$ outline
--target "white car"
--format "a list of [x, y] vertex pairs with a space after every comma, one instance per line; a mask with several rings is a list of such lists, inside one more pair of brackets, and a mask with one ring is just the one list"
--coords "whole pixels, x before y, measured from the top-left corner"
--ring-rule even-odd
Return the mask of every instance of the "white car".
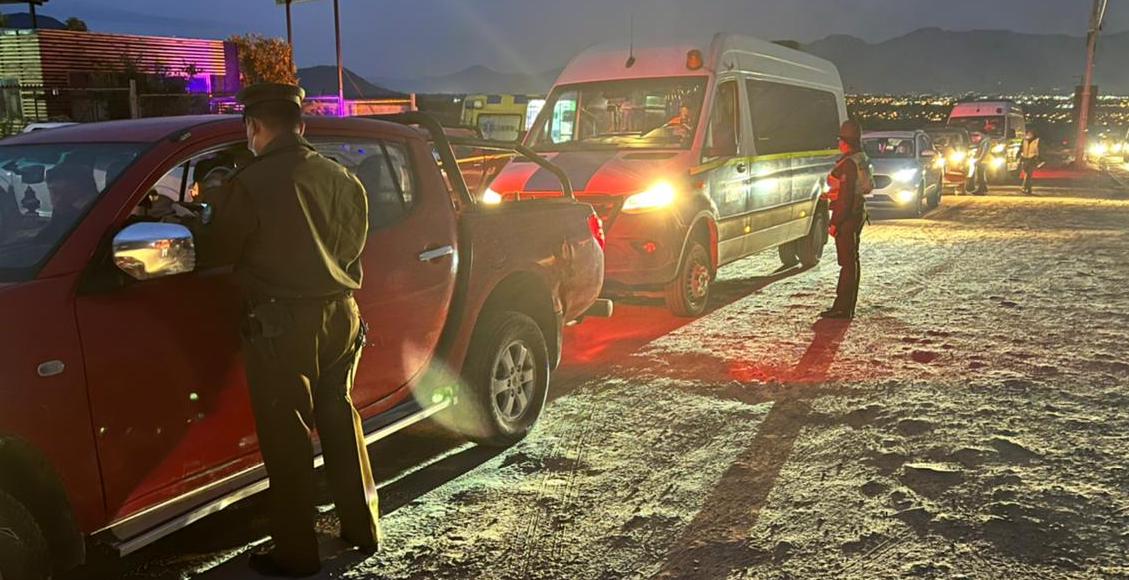
[[945, 160], [934, 147], [932, 140], [923, 130], [908, 131], [867, 132], [863, 134], [862, 142], [863, 148], [871, 161], [874, 174], [874, 190], [867, 197], [867, 206], [876, 209], [891, 209], [919, 218], [928, 210], [939, 206], [943, 192], [943, 179], [945, 168]]

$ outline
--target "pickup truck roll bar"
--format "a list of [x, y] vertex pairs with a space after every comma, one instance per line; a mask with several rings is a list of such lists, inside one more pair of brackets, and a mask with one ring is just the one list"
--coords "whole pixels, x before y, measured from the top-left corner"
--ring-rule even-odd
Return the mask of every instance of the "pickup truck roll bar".
[[[497, 141], [475, 138], [447, 136], [441, 124], [433, 117], [425, 113], [415, 112], [381, 115], [367, 115], [362, 117], [406, 125], [417, 125], [427, 130], [437, 147], [439, 157], [445, 167], [459, 167], [452, 150], [452, 145], [458, 145], [496, 151], [511, 151], [528, 159], [554, 175], [561, 182], [563, 195], [569, 199], [575, 201], [575, 195], [570, 181], [566, 173], [554, 164], [523, 144], [516, 142]], [[473, 205], [478, 201], [471, 196], [461, 173], [455, 178], [448, 173], [448, 177], [460, 198], [465, 202]]]

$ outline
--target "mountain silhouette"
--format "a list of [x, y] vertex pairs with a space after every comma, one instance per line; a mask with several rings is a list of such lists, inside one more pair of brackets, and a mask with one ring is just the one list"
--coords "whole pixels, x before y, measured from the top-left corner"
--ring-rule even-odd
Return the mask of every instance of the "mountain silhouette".
[[[324, 65], [298, 69], [299, 84], [306, 90], [308, 96], [338, 95], [338, 80], [336, 66]], [[344, 86], [344, 96], [348, 99], [386, 99], [407, 98], [406, 94], [381, 87], [374, 84], [345, 68], [343, 72]]]
[[[995, 94], [1040, 93], [1071, 94], [1080, 81], [1084, 60], [1085, 38], [1066, 35], [1030, 34], [999, 30], [950, 31], [937, 28], [923, 28], [899, 37], [875, 43], [847, 35], [835, 35], [804, 45], [805, 51], [832, 61], [838, 66], [848, 93], [907, 94]], [[448, 75], [411, 78], [371, 77], [377, 85], [404, 92], [461, 94], [474, 93], [544, 94], [550, 89], [561, 69], [532, 73], [505, 73], [483, 66], [473, 66]], [[1099, 45], [1095, 78], [1101, 94], [1129, 94], [1129, 32], [1103, 33]], [[329, 85], [335, 94], [336, 78], [334, 71]], [[562, 63], [572, 55], [562, 55]]]
[[[32, 26], [32, 19], [29, 12], [17, 12], [15, 13], [4, 13], [6, 25], [3, 28], [16, 29], [30, 29]], [[39, 29], [65, 29], [66, 27], [63, 22], [53, 17], [42, 14], [37, 14], [37, 24]]]
[[379, 78], [373, 79], [379, 84], [407, 92], [426, 93], [474, 94], [543, 94], [547, 93], [562, 70], [557, 69], [528, 74], [500, 72], [479, 64], [448, 75], [422, 77], [413, 79]]
[[[937, 28], [925, 28], [884, 42], [872, 43], [848, 36], [831, 36], [804, 46], [806, 51], [832, 61], [838, 66], [848, 92], [861, 93], [1030, 93], [1045, 92], [1070, 93], [1079, 84], [1084, 62], [1085, 41], [1081, 38], [1064, 35], [1026, 34], [1000, 30], [948, 31]], [[1103, 94], [1129, 92], [1129, 32], [1102, 35], [1100, 40], [1095, 80]]]

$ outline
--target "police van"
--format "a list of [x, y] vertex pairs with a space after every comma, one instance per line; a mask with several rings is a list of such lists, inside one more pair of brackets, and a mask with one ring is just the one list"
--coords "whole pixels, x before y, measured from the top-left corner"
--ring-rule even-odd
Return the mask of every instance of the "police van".
[[[742, 35], [720, 34], [700, 41], [631, 46], [628, 42], [595, 46], [574, 57], [562, 72], [524, 142], [567, 172], [578, 198], [596, 207], [607, 235], [605, 288], [607, 294], [662, 294], [674, 314], [696, 317], [705, 311], [718, 267], [763, 251], [777, 249], [785, 265], [814, 265], [820, 261], [827, 238], [828, 209], [820, 199], [828, 174], [836, 162], [838, 125], [847, 117], [840, 74], [832, 63], [781, 45]], [[492, 203], [559, 195], [560, 182], [534, 163], [510, 162], [483, 195]]]
[[1026, 130], [1026, 120], [1023, 108], [1012, 101], [978, 101], [958, 103], [953, 107], [948, 120], [948, 126], [964, 128], [969, 134], [980, 133], [990, 140], [990, 152], [985, 161], [989, 178], [997, 182], [1018, 177], [1020, 170], [1020, 153]]

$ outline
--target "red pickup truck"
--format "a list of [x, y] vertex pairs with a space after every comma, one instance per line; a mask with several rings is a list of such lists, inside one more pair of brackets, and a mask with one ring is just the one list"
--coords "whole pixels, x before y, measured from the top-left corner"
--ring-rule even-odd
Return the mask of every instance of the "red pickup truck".
[[[87, 124], [15, 137], [0, 142], [0, 577], [7, 580], [47, 577], [84, 561], [87, 536], [98, 535], [124, 555], [266, 487], [237, 340], [240, 301], [229, 266], [197, 271], [191, 233], [173, 217], [203, 184], [233, 171], [249, 159], [239, 117], [197, 116]], [[423, 115], [402, 115], [390, 120], [310, 118], [306, 135], [322, 153], [350, 168], [364, 182], [370, 198], [370, 234], [364, 258], [365, 286], [355, 297], [372, 329], [353, 392], [370, 442], [440, 412], [479, 443], [506, 445], [523, 438], [543, 409], [551, 371], [560, 359], [562, 324], [591, 315], [610, 315], [610, 304], [598, 300], [603, 278], [602, 226], [590, 206], [575, 202], [568, 187], [560, 199], [496, 206], [479, 205], [469, 194], [442, 130]], [[410, 125], [427, 127], [431, 140]]]

